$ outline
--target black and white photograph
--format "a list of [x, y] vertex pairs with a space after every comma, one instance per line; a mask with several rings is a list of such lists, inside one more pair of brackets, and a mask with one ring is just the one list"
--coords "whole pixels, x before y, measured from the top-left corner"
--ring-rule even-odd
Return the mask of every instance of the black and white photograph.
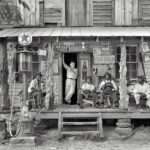
[[0, 0], [0, 150], [150, 150], [150, 44], [150, 0]]

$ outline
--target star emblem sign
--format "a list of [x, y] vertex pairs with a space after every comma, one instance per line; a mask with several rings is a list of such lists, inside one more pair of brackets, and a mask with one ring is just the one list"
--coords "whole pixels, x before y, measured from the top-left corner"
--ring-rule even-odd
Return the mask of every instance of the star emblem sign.
[[24, 34], [22, 37], [22, 42], [25, 41], [23, 42], [27, 42], [29, 37], [29, 35]]
[[32, 43], [32, 37], [31, 33], [25, 32], [27, 33], [21, 33], [18, 38], [18, 42], [22, 45], [24, 46], [28, 45]]

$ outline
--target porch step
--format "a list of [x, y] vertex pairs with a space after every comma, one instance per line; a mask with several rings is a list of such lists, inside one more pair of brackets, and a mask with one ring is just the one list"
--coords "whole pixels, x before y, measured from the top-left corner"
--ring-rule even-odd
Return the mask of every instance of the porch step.
[[[58, 139], [64, 138], [63, 137], [63, 135], [75, 135], [86, 134], [93, 133], [97, 134], [98, 133], [100, 138], [103, 138], [103, 131], [102, 114], [98, 112], [87, 113], [85, 112], [59, 112], [58, 123]], [[97, 130], [91, 131], [64, 131], [64, 126], [71, 126], [69, 125], [80, 126], [93, 125], [97, 125]], [[85, 122], [84, 123], [82, 119], [87, 119], [88, 117], [89, 122], [87, 121]], [[72, 122], [66, 121], [66, 120], [71, 119], [71, 121]], [[96, 121], [93, 121], [93, 119], [96, 119]], [[73, 122], [72, 120], [73, 118], [74, 120]], [[91, 121], [89, 120], [92, 119]], [[65, 122], [64, 120], [65, 119]]]
[[63, 122], [60, 124], [65, 125], [97, 125], [99, 123], [97, 122]]
[[92, 133], [97, 134], [95, 133], [99, 134], [99, 131], [63, 131], [62, 134], [65, 135], [77, 135], [88, 134]]
[[63, 111], [62, 116], [64, 118], [95, 118], [99, 117], [99, 114], [94, 112], [95, 113], [89, 112], [91, 113], [86, 112], [82, 112], [70, 113], [65, 112], [65, 114]]

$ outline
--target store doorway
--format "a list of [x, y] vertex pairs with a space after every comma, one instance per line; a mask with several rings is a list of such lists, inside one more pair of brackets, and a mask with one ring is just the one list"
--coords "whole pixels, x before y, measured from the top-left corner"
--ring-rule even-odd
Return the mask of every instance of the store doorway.
[[[77, 62], [77, 53], [64, 53], [64, 57], [65, 63], [69, 66], [71, 61], [74, 61], [75, 63], [75, 65], [76, 69], [78, 65]], [[62, 82], [63, 88], [63, 102], [64, 104], [65, 92], [65, 83], [67, 76], [67, 72], [65, 68], [63, 67], [62, 79], [64, 80], [62, 80], [63, 84]], [[77, 103], [77, 80], [76, 83], [75, 94], [72, 96], [71, 101], [71, 105], [73, 105]]]

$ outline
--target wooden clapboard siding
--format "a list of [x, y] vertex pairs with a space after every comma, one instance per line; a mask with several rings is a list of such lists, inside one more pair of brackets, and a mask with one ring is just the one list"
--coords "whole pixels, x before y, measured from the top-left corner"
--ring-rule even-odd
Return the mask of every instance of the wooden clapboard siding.
[[150, 1], [148, 0], [139, 0], [139, 19], [140, 25], [145, 26], [150, 26]]
[[65, 0], [44, 0], [44, 23], [47, 24], [45, 23], [50, 24], [61, 24], [63, 27], [65, 24]]
[[93, 0], [93, 25], [96, 26], [111, 26], [112, 24], [112, 12], [113, 14], [112, 9], [113, 11], [112, 6], [112, 0]]

